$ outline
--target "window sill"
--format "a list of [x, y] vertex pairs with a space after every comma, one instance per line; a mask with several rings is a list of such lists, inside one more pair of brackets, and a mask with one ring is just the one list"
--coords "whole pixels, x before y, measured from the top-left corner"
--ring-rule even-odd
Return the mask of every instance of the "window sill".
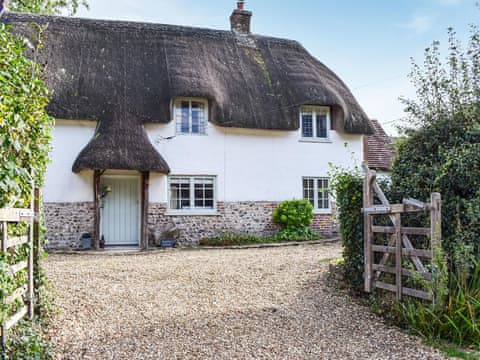
[[182, 132], [177, 132], [175, 136], [208, 136], [208, 134], [206, 133], [198, 133]]
[[332, 143], [332, 141], [328, 138], [302, 138], [298, 141], [300, 142], [317, 143]]
[[220, 216], [220, 215], [215, 208], [214, 210], [182, 210], [178, 211], [174, 210], [167, 210], [165, 213], [166, 216]]
[[314, 209], [313, 212], [314, 215], [332, 215], [332, 209]]

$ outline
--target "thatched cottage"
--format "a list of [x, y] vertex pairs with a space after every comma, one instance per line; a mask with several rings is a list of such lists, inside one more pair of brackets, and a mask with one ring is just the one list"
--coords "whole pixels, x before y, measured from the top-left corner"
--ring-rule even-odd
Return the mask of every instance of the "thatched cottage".
[[57, 119], [53, 132], [53, 149], [43, 192], [47, 237], [52, 248], [79, 246], [82, 233], [93, 233], [93, 245], [98, 248], [103, 238], [106, 245], [136, 245], [146, 249], [152, 231], [173, 222], [180, 230], [179, 245], [197, 244], [200, 238], [228, 231], [267, 234], [277, 230], [271, 220], [272, 211], [280, 201], [295, 198], [308, 198], [315, 207], [314, 228], [323, 232], [332, 231], [332, 203], [328, 191], [329, 162], [341, 166], [352, 165], [352, 151], [360, 164], [363, 151], [362, 135], [372, 133], [371, 123], [344, 83], [327, 67], [312, 56], [296, 41], [251, 34], [250, 28], [251, 12], [244, 9], [241, 0], [231, 16], [231, 32], [160, 24], [96, 20], [11, 13], [5, 13], [0, 20], [11, 25], [16, 33], [28, 35], [31, 22], [46, 26], [44, 45], [40, 60], [46, 64], [46, 83], [53, 91], [48, 112]]

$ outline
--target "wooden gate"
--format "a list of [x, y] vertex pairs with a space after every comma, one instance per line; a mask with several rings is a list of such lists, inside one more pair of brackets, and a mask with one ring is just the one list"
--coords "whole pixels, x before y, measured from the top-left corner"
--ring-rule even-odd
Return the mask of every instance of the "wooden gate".
[[[9, 264], [9, 269], [12, 277], [16, 277], [21, 272], [27, 270], [27, 275], [26, 282], [16, 289], [8, 296], [2, 299], [4, 305], [11, 305], [15, 303], [22, 305], [15, 306], [14, 313], [6, 317], [1, 325], [1, 340], [2, 350], [5, 350], [6, 339], [7, 331], [17, 324], [21, 319], [28, 315], [29, 318], [33, 318], [34, 314], [34, 256], [36, 259], [39, 251], [34, 251], [34, 237], [39, 239], [38, 232], [38, 216], [39, 200], [39, 191], [35, 190], [30, 209], [10, 208], [0, 208], [0, 219], [1, 247], [2, 255], [6, 258], [15, 253], [16, 248], [28, 243], [27, 259], [23, 261]], [[17, 224], [24, 222], [28, 222], [28, 228], [22, 236], [9, 236], [8, 232], [9, 224]]]
[[[404, 279], [410, 279], [410, 284], [419, 283], [411, 280], [420, 279], [428, 284], [432, 279], [431, 267], [425, 266], [425, 262], [431, 262], [435, 255], [436, 251], [441, 244], [441, 197], [439, 193], [431, 193], [431, 203], [424, 203], [414, 199], [403, 199], [402, 204], [390, 204], [376, 180], [376, 172], [368, 169], [365, 174], [363, 207], [364, 221], [364, 253], [365, 275], [365, 292], [371, 292], [373, 288], [379, 288], [396, 293], [397, 300], [401, 300], [403, 295], [434, 301], [434, 296], [426, 285], [421, 289], [404, 286]], [[402, 227], [402, 214], [412, 212], [430, 212], [430, 227]], [[374, 215], [387, 215], [393, 226], [374, 226]], [[427, 236], [429, 240], [424, 242], [429, 245], [417, 249], [409, 238], [413, 236]], [[375, 241], [375, 234], [385, 234], [383, 244]], [[375, 204], [375, 197], [379, 200], [381, 204]], [[390, 258], [393, 254], [394, 258], [393, 264]]]

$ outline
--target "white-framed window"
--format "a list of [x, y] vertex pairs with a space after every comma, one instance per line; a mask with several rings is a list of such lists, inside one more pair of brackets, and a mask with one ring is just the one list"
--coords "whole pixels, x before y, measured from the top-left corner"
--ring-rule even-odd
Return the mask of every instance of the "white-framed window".
[[312, 141], [329, 141], [330, 125], [331, 120], [330, 117], [330, 108], [323, 106], [302, 106], [300, 112], [301, 136], [303, 140]]
[[330, 204], [329, 187], [329, 179], [326, 177], [302, 177], [303, 194], [303, 198], [309, 201], [312, 205], [316, 211], [324, 211], [328, 212], [331, 208]]
[[216, 210], [216, 180], [215, 176], [170, 176], [168, 183], [168, 210], [174, 212], [211, 212]]
[[177, 98], [174, 102], [174, 114], [176, 126], [176, 134], [206, 134], [206, 129], [208, 121], [208, 103], [206, 99], [188, 98]]

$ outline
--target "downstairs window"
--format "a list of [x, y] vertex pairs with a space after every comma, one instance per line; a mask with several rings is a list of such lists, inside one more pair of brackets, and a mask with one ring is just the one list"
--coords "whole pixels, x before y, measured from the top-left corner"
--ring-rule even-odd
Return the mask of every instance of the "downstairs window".
[[303, 198], [307, 200], [311, 203], [315, 210], [326, 211], [330, 211], [330, 200], [328, 188], [329, 188], [329, 179], [325, 177], [305, 177], [302, 179], [303, 183]]
[[169, 197], [168, 201], [169, 205], [169, 210], [176, 211], [211, 211], [215, 210], [215, 176], [171, 176], [169, 179]]

